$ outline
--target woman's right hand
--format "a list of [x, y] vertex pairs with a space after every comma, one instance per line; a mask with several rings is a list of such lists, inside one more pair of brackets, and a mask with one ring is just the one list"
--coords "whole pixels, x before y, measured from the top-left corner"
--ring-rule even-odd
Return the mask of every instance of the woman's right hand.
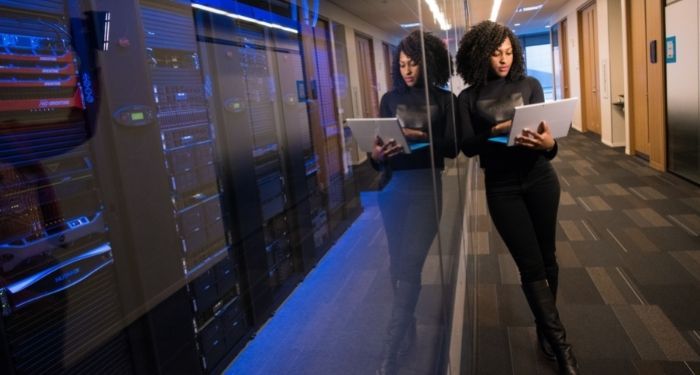
[[493, 126], [490, 130], [491, 136], [496, 136], [509, 133], [510, 130], [512, 125], [512, 120], [508, 120], [497, 124]]
[[377, 136], [375, 139], [374, 146], [371, 155], [372, 159], [376, 162], [381, 163], [387, 159], [396, 155], [403, 152], [403, 147], [397, 143], [394, 139], [384, 142], [381, 137]]

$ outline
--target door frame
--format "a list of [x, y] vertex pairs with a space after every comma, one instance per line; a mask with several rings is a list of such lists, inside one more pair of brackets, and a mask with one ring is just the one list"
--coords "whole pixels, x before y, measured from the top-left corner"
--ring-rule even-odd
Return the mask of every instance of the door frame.
[[[553, 28], [556, 28], [557, 32], [557, 41], [559, 48], [559, 55], [561, 67], [560, 77], [561, 83], [557, 78], [556, 74], [554, 75], [555, 83], [555, 87], [561, 85], [561, 92], [562, 97], [556, 97], [557, 100], [571, 97], [570, 90], [569, 68], [568, 49], [568, 32], [567, 30], [568, 26], [567, 17], [565, 17], [554, 24]], [[554, 55], [554, 51], [552, 51], [552, 59], [553, 67], [555, 67]], [[553, 32], [550, 30], [550, 39]]]

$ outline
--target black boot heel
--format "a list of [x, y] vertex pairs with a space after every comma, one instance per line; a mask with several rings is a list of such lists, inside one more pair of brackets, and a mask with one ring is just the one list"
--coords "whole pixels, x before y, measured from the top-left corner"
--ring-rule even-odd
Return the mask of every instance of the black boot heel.
[[546, 340], [550, 345], [557, 360], [560, 375], [578, 375], [578, 364], [573, 352], [571, 345], [566, 342], [566, 333], [559, 316], [554, 300], [552, 292], [546, 280], [542, 280], [529, 283], [524, 283], [522, 287], [529, 305], [536, 320], [539, 324]]

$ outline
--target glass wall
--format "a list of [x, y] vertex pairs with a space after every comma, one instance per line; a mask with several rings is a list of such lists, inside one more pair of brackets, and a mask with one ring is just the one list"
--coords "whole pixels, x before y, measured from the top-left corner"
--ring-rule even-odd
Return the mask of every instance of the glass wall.
[[[0, 373], [247, 374], [296, 373], [372, 373], [387, 366], [425, 373], [459, 372], [470, 337], [469, 296], [463, 281], [469, 260], [464, 256], [465, 198], [470, 162], [445, 151], [455, 147], [454, 80], [434, 88], [427, 78], [433, 68], [420, 63], [414, 84], [397, 92], [399, 42], [413, 31], [445, 41], [447, 54], [454, 55], [466, 21], [465, 1], [438, 1], [444, 20], [418, 0], [397, 11], [390, 3], [362, 8], [341, 1], [219, 0], [28, 0], [0, 2], [0, 287]], [[350, 127], [351, 118], [388, 117], [419, 134], [395, 160], [374, 161]], [[386, 15], [392, 21], [378, 26], [364, 21], [362, 10]], [[403, 29], [392, 15], [399, 14], [416, 25]], [[430, 53], [420, 42], [417, 58], [423, 62]], [[451, 71], [447, 55], [441, 68]]]

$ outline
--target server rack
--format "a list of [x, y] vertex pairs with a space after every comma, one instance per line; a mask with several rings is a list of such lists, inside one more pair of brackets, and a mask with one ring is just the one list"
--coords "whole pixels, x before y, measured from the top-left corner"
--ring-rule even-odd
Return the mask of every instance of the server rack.
[[[344, 147], [344, 138], [338, 118], [333, 67], [333, 57], [330, 39], [330, 29], [328, 20], [319, 18], [315, 24], [301, 23], [301, 39], [304, 55], [304, 67], [308, 84], [307, 93], [310, 99], [310, 115], [311, 133], [319, 167], [317, 177], [319, 189], [323, 195], [325, 211], [313, 221], [317, 223], [326, 223], [318, 228], [320, 233], [327, 229], [327, 239], [332, 240], [339, 237], [361, 210], [358, 194], [351, 171], [346, 174], [343, 163]], [[318, 247], [318, 258], [324, 254], [328, 245]]]
[[103, 205], [95, 175], [94, 156], [89, 147], [95, 124], [91, 116], [97, 103], [90, 87], [94, 79], [87, 41], [81, 39], [86, 25], [80, 9], [73, 4], [69, 7], [62, 1], [23, 1], [5, 1], [0, 7], [0, 171], [0, 302], [2, 309], [0, 320], [0, 372], [5, 374], [22, 373], [49, 373], [130, 372], [132, 367], [129, 343], [121, 331], [122, 308], [117, 289], [113, 253]]
[[[206, 81], [211, 83], [212, 91], [210, 101], [221, 136], [220, 143], [224, 158], [226, 182], [228, 216], [235, 229], [234, 240], [242, 246], [241, 261], [246, 274], [245, 292], [249, 301], [251, 315], [256, 323], [261, 324], [294, 284], [302, 269], [300, 259], [304, 246], [297, 233], [299, 226], [299, 214], [304, 208], [304, 193], [298, 191], [298, 184], [293, 175], [305, 166], [295, 144], [290, 147], [289, 132], [284, 121], [298, 121], [305, 112], [294, 104], [282, 102], [275, 61], [280, 53], [294, 55], [289, 51], [278, 49], [269, 44], [271, 37], [265, 29], [253, 24], [236, 22], [229, 18], [198, 10], [196, 15], [200, 45]], [[291, 137], [298, 137], [293, 129]]]
[[247, 319], [240, 304], [240, 290], [235, 250], [231, 245], [231, 238], [226, 232], [221, 207], [221, 186], [216, 175], [220, 168], [215, 149], [216, 132], [210, 119], [195, 37], [192, 15], [188, 1], [178, 5], [171, 2], [144, 2], [139, 7], [144, 29], [144, 44], [150, 67], [149, 72], [155, 106], [156, 122], [160, 129], [161, 146], [165, 157], [165, 167], [170, 178], [172, 199], [178, 237], [182, 244], [180, 250], [186, 289], [191, 299], [193, 328], [202, 368], [207, 373], [211, 373], [234, 348], [246, 332]]
[[289, 209], [295, 224], [292, 230], [294, 241], [302, 249], [298, 261], [301, 263], [298, 268], [307, 271], [318, 261], [318, 250], [329, 244], [326, 209], [323, 194], [319, 188], [318, 174], [319, 168], [318, 158], [312, 140], [306, 93], [303, 56], [298, 35], [280, 31], [270, 31], [273, 36], [276, 78], [282, 110], [282, 121], [286, 142], [286, 157], [292, 167], [288, 176], [292, 199]]
[[[348, 197], [338, 193], [342, 175], [335, 174], [330, 185], [326, 166], [342, 171], [339, 161], [329, 161], [326, 150], [339, 151], [338, 132], [319, 138], [312, 135], [320, 129], [309, 118], [313, 97], [306, 72], [307, 60], [317, 58], [302, 51], [298, 36], [238, 22], [220, 29], [217, 19], [202, 17], [195, 33], [191, 1], [45, 0], [4, 1], [0, 7], [0, 115], [4, 126], [0, 134], [0, 231], [1, 372], [217, 373], [242, 346], [253, 326], [260, 326], [339, 234], [329, 218]], [[322, 96], [333, 95], [332, 90], [323, 89]]]
[[96, 133], [99, 163], [103, 172], [100, 176], [110, 212], [107, 219], [115, 235], [113, 244], [119, 277], [119, 287], [125, 307], [125, 331], [139, 356], [134, 362], [138, 373], [213, 373], [229, 358], [249, 328], [241, 302], [237, 253], [223, 215], [216, 136], [210, 117], [195, 39], [190, 1], [137, 1], [96, 0], [91, 4], [96, 11], [111, 13], [111, 30], [117, 30], [108, 49], [100, 52], [104, 105], [100, 114], [100, 131]]
[[[237, 2], [227, 5], [222, 2], [199, 0], [195, 6], [199, 41], [206, 81], [211, 82], [212, 96], [210, 103], [220, 130], [223, 151], [226, 155], [227, 196], [233, 196], [230, 216], [237, 222], [238, 238], [243, 248], [242, 264], [246, 274], [246, 293], [249, 297], [254, 321], [261, 324], [281, 299], [288, 295], [290, 285], [312, 267], [359, 212], [359, 198], [350, 174], [346, 176], [342, 165], [343, 144], [336, 115], [330, 46], [327, 29], [320, 30], [317, 45], [306, 43], [300, 35], [304, 32], [303, 20], [294, 19], [294, 5], [277, 3], [264, 9]], [[239, 20], [246, 17], [283, 27], [264, 27], [258, 22]], [[256, 180], [256, 186], [243, 183]], [[290, 278], [290, 271], [297, 275]]]

